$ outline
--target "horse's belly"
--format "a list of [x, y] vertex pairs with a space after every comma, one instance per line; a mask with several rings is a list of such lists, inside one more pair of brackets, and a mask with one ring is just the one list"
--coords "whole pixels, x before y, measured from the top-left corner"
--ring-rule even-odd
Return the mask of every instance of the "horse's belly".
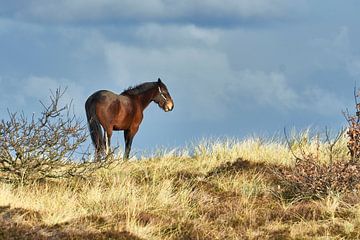
[[118, 131], [125, 130], [129, 128], [128, 126], [114, 125], [113, 128], [113, 130]]
[[130, 116], [124, 115], [126, 116], [118, 115], [114, 120], [112, 126], [113, 124], [113, 130], [124, 130], [129, 129], [130, 125], [131, 125], [132, 119]]

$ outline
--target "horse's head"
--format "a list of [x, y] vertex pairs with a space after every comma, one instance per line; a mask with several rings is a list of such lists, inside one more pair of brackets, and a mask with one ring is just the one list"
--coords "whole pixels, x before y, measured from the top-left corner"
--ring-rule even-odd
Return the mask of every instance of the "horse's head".
[[165, 112], [172, 111], [174, 107], [174, 103], [170, 95], [166, 86], [161, 80], [159, 77], [157, 84], [157, 93], [154, 98], [154, 101], [158, 104], [160, 108], [162, 108]]

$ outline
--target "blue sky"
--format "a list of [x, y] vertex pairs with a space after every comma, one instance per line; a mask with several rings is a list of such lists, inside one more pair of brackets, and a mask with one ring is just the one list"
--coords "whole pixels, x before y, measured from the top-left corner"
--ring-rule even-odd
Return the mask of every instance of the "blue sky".
[[[145, 112], [145, 117], [132, 146], [139, 151], [163, 146], [167, 147], [182, 146], [205, 137], [234, 137], [242, 139], [250, 135], [271, 136], [282, 131], [284, 127], [302, 129], [309, 127], [338, 129], [347, 124], [341, 112], [347, 108], [353, 110], [353, 87], [360, 77], [360, 39], [359, 16], [360, 2], [355, 0], [342, 1], [270, 0], [192, 0], [179, 1], [157, 0], [142, 1], [92, 0], [63, 0], [57, 1], [35, 0], [16, 0], [0, 2], [0, 118], [7, 118], [7, 108], [11, 111], [23, 110], [26, 114], [42, 110], [38, 100], [46, 100], [50, 90], [60, 86], [68, 86], [67, 99], [73, 99], [75, 110], [79, 116], [85, 119], [84, 104], [87, 97], [97, 90], [105, 88], [120, 93], [124, 88], [161, 77], [167, 85], [175, 103], [174, 111], [166, 114], [153, 103]], [[122, 133], [113, 136], [113, 144], [123, 144]]]

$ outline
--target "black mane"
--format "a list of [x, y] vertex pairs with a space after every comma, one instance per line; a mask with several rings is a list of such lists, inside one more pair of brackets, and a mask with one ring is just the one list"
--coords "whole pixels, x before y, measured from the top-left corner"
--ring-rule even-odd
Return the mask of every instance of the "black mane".
[[137, 95], [142, 93], [156, 86], [157, 82], [146, 82], [133, 87], [130, 87], [122, 92], [120, 95]]

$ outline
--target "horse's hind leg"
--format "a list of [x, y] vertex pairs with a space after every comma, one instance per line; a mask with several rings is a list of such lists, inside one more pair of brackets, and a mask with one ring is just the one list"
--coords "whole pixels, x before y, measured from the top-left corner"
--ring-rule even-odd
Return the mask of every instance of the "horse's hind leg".
[[104, 140], [105, 152], [107, 156], [110, 152], [110, 142], [112, 134], [112, 132], [113, 131], [109, 130], [104, 129]]
[[109, 148], [108, 137], [107, 133], [104, 133], [104, 139], [105, 143], [104, 141], [105, 148], [105, 152], [107, 156], [109, 152]]

